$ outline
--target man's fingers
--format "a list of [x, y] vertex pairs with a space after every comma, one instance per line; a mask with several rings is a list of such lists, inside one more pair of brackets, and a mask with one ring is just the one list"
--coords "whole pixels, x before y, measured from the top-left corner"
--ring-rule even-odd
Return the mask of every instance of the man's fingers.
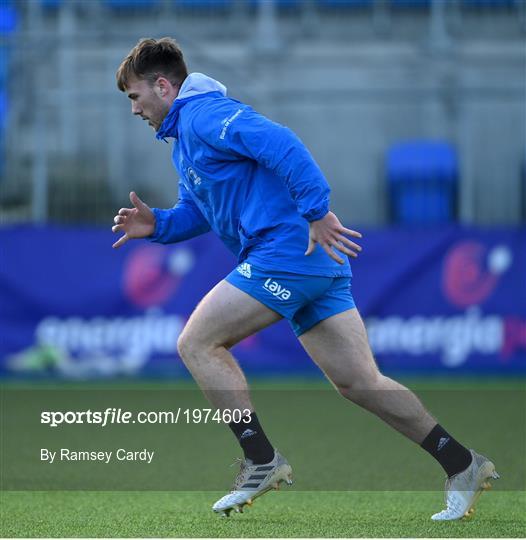
[[130, 200], [135, 207], [136, 208], [140, 211], [143, 210], [148, 209], [147, 205], [139, 198], [135, 192], [130, 192]]
[[341, 242], [337, 242], [333, 244], [340, 252], [344, 253], [348, 256], [355, 258], [359, 255], [350, 249], [342, 244]]
[[316, 243], [313, 239], [309, 238], [309, 244], [307, 249], [305, 253], [305, 257], [306, 256], [310, 255], [314, 251]]
[[357, 231], [352, 230], [344, 227], [343, 226], [339, 232], [344, 233], [349, 236], [355, 237], [358, 238], [362, 238], [362, 234]]
[[114, 217], [114, 222], [115, 224], [124, 223], [125, 219], [125, 217], [120, 215], [118, 215]]
[[124, 234], [120, 239], [111, 246], [114, 248], [118, 248], [123, 245], [123, 244], [129, 240], [129, 238], [127, 234]]
[[[310, 255], [314, 250], [317, 243], [319, 243], [326, 253], [334, 260], [340, 264], [344, 265], [344, 262], [335, 252], [332, 248], [332, 244], [329, 242], [317, 242], [312, 239], [309, 239], [309, 245], [307, 250], [305, 253], [306, 256]], [[348, 255], [348, 256], [357, 257], [356, 253], [352, 252], [351, 250], [342, 245], [335, 239], [333, 243], [337, 246], [338, 250]]]
[[346, 237], [342, 235], [337, 235], [337, 239], [342, 245], [344, 244], [350, 248], [351, 249], [359, 252], [362, 251], [362, 247], [352, 241]]
[[127, 216], [132, 213], [132, 209], [125, 208], [121, 208], [118, 212], [119, 215], [123, 216]]
[[117, 224], [119, 225], [114, 225], [112, 228], [112, 232], [115, 233], [125, 229], [123, 224]]
[[338, 263], [342, 265], [344, 264], [344, 261], [333, 251], [329, 243], [323, 243], [325, 244], [320, 244], [326, 253], [334, 260]]

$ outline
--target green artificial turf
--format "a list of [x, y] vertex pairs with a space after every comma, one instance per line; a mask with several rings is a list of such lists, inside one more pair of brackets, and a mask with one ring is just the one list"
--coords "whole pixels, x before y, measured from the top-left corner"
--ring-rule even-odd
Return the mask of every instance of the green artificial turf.
[[254, 502], [253, 506], [242, 514], [234, 514], [229, 518], [221, 518], [211, 511], [210, 506], [221, 493], [207, 492], [6, 492], [1, 495], [1, 537], [248, 537], [524, 537], [526, 533], [526, 497], [524, 492], [503, 492], [493, 491], [480, 498], [474, 518], [470, 521], [435, 523], [430, 520], [430, 515], [442, 507], [442, 494], [438, 492], [305, 492], [282, 491], [268, 494]]
[[[325, 383], [289, 384], [274, 383], [256, 386], [253, 398], [267, 431], [294, 468], [295, 486], [261, 497], [243, 514], [224, 519], [211, 512], [211, 506], [230, 484], [238, 470], [227, 466], [239, 451], [229, 430], [221, 425], [131, 426], [63, 426], [55, 429], [39, 424], [40, 410], [66, 410], [103, 409], [108, 405], [133, 409], [164, 410], [177, 406], [200, 407], [207, 404], [187, 385], [129, 385], [98, 391], [103, 385], [65, 385], [57, 389], [34, 385], [35, 393], [21, 391], [28, 386], [7, 385], [2, 388], [2, 436], [0, 440], [0, 537], [526, 537], [526, 406], [524, 380], [493, 381], [485, 380], [441, 381], [428, 379], [408, 382], [444, 426], [463, 443], [492, 458], [502, 478], [495, 483], [495, 489], [481, 497], [473, 520], [448, 523], [432, 523], [430, 516], [444, 507], [440, 466], [424, 452], [376, 418], [339, 397]], [[153, 448], [157, 453], [152, 465], [96, 464], [85, 463], [53, 465], [39, 461], [39, 448], [59, 448], [64, 445], [74, 448]]]

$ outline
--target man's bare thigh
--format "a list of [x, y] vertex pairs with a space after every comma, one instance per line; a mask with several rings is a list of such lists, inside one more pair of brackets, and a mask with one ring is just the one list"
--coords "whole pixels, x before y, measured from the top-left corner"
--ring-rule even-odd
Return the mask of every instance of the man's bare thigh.
[[378, 372], [369, 344], [365, 327], [357, 309], [353, 308], [344, 312], [337, 314], [322, 321], [301, 336], [299, 340], [309, 355], [335, 384], [339, 386], [347, 386], [352, 382], [367, 381]]
[[212, 346], [220, 345], [230, 347], [247, 337], [276, 322], [282, 318], [279, 314], [270, 309], [254, 298], [224, 280], [222, 280], [205, 296], [195, 309], [186, 325], [184, 333], [191, 333], [194, 338], [207, 345]]

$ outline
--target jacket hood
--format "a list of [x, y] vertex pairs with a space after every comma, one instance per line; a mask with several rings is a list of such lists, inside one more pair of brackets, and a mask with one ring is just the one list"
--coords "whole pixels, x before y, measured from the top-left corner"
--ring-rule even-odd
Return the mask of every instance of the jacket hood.
[[178, 95], [174, 101], [171, 108], [160, 127], [156, 135], [156, 139], [163, 140], [167, 137], [175, 137], [178, 118], [180, 109], [189, 101], [214, 93], [225, 97], [227, 93], [227, 88], [221, 83], [201, 73], [190, 73], [182, 84]]
[[225, 97], [227, 93], [227, 88], [221, 83], [201, 73], [192, 73], [187, 76], [182, 85], [176, 100], [179, 100], [201, 94], [218, 91]]

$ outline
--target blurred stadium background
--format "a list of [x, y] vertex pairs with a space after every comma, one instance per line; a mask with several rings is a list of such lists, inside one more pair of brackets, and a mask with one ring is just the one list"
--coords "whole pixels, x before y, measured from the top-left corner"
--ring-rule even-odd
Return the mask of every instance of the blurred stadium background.
[[[310, 149], [333, 187], [332, 208], [345, 223], [364, 232], [364, 253], [354, 264], [353, 292], [367, 325], [379, 365], [388, 372], [449, 375], [458, 373], [524, 376], [526, 367], [526, 1], [513, 0], [0, 0], [0, 374], [3, 378], [52, 376], [77, 379], [126, 376], [183, 378], [187, 376], [175, 351], [176, 338], [197, 301], [235, 265], [234, 257], [210, 234], [180, 245], [162, 247], [140, 241], [113, 252], [112, 217], [121, 206], [129, 206], [128, 193], [134, 189], [150, 206], [171, 207], [177, 199], [177, 177], [171, 165], [169, 149], [131, 115], [128, 100], [116, 89], [114, 73], [121, 60], [140, 37], [174, 36], [183, 47], [190, 70], [203, 72], [225, 83], [230, 94], [296, 131]], [[235, 354], [250, 373], [284, 375], [317, 374], [284, 322], [236, 346]]]

